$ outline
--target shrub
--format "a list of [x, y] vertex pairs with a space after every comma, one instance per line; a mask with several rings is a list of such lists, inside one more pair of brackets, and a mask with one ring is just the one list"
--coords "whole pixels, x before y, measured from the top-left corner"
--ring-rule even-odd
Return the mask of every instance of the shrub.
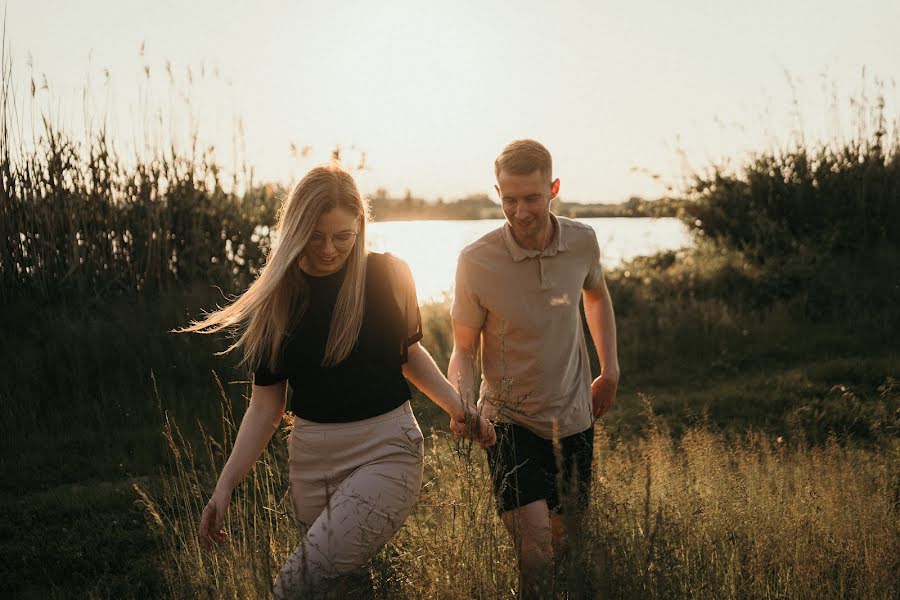
[[713, 165], [707, 174], [696, 174], [688, 191], [691, 200], [685, 204], [682, 219], [700, 235], [741, 253], [756, 264], [765, 265], [804, 255], [835, 256], [864, 256], [880, 246], [900, 247], [900, 140], [897, 123], [889, 121], [883, 98], [879, 98], [870, 110], [869, 127], [861, 127], [855, 139], [842, 144], [832, 142], [813, 147], [800, 144], [788, 150], [771, 150], [754, 156], [736, 173], [721, 165]]

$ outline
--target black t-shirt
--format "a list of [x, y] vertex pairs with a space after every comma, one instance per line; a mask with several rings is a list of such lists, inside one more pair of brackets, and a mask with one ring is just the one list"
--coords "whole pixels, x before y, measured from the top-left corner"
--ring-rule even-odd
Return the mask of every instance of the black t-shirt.
[[406, 264], [391, 255], [369, 253], [367, 266], [364, 316], [357, 344], [345, 360], [335, 366], [323, 367], [322, 362], [336, 299], [347, 269], [322, 277], [303, 275], [308, 285], [309, 301], [307, 308], [295, 326], [287, 331], [275, 372], [262, 365], [254, 373], [254, 384], [264, 386], [288, 380], [293, 391], [291, 407], [296, 416], [312, 421], [326, 423], [355, 421], [383, 414], [401, 405], [411, 396], [408, 384], [402, 374], [402, 364], [406, 362], [408, 347], [422, 338], [421, 323], [413, 280]]

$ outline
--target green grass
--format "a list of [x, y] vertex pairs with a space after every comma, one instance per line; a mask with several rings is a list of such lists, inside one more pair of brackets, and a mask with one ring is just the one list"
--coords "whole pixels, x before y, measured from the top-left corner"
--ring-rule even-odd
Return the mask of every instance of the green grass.
[[[59, 305], [41, 311], [38, 319], [27, 303], [4, 306], [2, 327], [16, 343], [0, 347], [0, 359], [8, 375], [0, 383], [0, 394], [7, 412], [0, 428], [2, 481], [0, 490], [40, 488], [90, 479], [111, 479], [131, 473], [147, 474], [158, 464], [165, 447], [159, 436], [161, 421], [153, 385], [169, 400], [168, 410], [186, 422], [203, 418], [208, 420], [216, 414], [216, 396], [212, 368], [228, 380], [246, 379], [246, 372], [234, 367], [238, 360], [211, 356], [219, 347], [213, 339], [172, 334], [168, 332], [214, 302], [217, 292], [199, 287], [195, 291], [152, 298], [127, 299], [84, 306]], [[67, 457], [64, 462], [49, 460], [55, 455]]]
[[159, 559], [156, 545], [148, 530], [145, 511], [139, 503], [130, 481], [124, 478], [116, 481], [83, 480], [79, 483], [65, 484], [39, 491], [0, 494], [0, 553], [4, 558], [0, 567], [0, 587], [6, 597], [42, 599], [59, 597], [130, 598], [159, 597], [165, 583], [159, 572]]

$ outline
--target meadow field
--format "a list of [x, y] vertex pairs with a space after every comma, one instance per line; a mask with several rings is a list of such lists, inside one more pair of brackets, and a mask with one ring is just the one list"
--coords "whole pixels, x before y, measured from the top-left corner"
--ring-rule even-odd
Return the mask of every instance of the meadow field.
[[[592, 506], [557, 565], [559, 598], [900, 598], [900, 199], [900, 144], [896, 120], [876, 101], [863, 116], [859, 135], [847, 143], [760, 152], [734, 171], [712, 164], [684, 193], [681, 217], [696, 230], [695, 248], [640, 258], [606, 274], [616, 309], [622, 379], [617, 404], [598, 424]], [[0, 595], [19, 598], [266, 598], [280, 563], [299, 539], [288, 509], [284, 435], [279, 433], [235, 496], [228, 524], [229, 542], [209, 553], [197, 545], [197, 521], [248, 402], [249, 384], [235, 356], [215, 356], [226, 340], [170, 332], [245, 287], [264, 262], [268, 239], [258, 227], [274, 225], [278, 189], [264, 185], [227, 186], [212, 155], [161, 148], [135, 161], [119, 158], [105, 130], [80, 143], [46, 121], [33, 149], [22, 152], [4, 95], [0, 136], [0, 402]], [[367, 569], [346, 582], [348, 598], [512, 598], [518, 585], [509, 541], [494, 510], [482, 452], [447, 435], [446, 419], [417, 392], [413, 404], [427, 438], [426, 478], [415, 513]], [[445, 369], [452, 344], [447, 304], [424, 305], [425, 345]]]

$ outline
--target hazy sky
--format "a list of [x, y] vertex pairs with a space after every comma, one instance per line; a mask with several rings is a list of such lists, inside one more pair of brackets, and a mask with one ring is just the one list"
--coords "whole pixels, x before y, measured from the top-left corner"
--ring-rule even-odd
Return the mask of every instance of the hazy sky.
[[[552, 151], [563, 198], [578, 201], [621, 201], [634, 193], [654, 197], [664, 189], [645, 172], [660, 173], [665, 181], [676, 181], [686, 163], [699, 168], [711, 160], [789, 141], [796, 124], [791, 100], [796, 95], [807, 136], [846, 134], [851, 127], [848, 97], [862, 90], [861, 70], [884, 81], [889, 110], [897, 114], [900, 71], [900, 0], [588, 1], [311, 1], [275, 2], [86, 0], [76, 1], [9, 0], [6, 4], [7, 43], [13, 53], [15, 86], [22, 99], [29, 95], [31, 77], [37, 84], [36, 107], [75, 127], [80, 127], [83, 87], [90, 81], [90, 114], [109, 114], [111, 132], [125, 141], [154, 130], [157, 111], [163, 112], [163, 128], [186, 140], [189, 118], [199, 124], [200, 138], [217, 145], [219, 158], [229, 165], [240, 116], [246, 160], [255, 166], [258, 179], [287, 182], [328, 157], [339, 143], [352, 167], [358, 160], [357, 148], [366, 152], [366, 170], [359, 175], [365, 190], [383, 186], [399, 196], [408, 188], [427, 199], [492, 191], [492, 160], [507, 141], [527, 136], [541, 140]], [[836, 90], [841, 123], [828, 107]], [[306, 157], [291, 154], [290, 146], [309, 147]], [[165, 73], [170, 60], [175, 83]], [[41, 89], [45, 74], [50, 89]]]

